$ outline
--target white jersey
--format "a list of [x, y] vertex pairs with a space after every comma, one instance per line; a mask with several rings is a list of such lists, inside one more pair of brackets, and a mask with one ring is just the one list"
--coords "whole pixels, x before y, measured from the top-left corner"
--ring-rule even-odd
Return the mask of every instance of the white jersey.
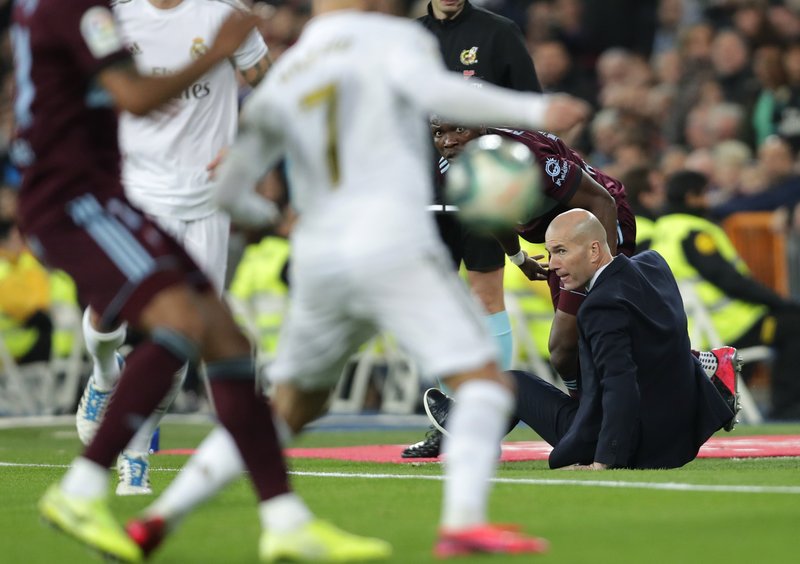
[[435, 37], [414, 21], [373, 13], [339, 11], [315, 17], [306, 27], [298, 42], [283, 55], [245, 104], [242, 115], [242, 133], [221, 170], [219, 200], [237, 222], [252, 226], [270, 220], [270, 208], [257, 195], [244, 193], [263, 170], [285, 155], [287, 161], [291, 201], [301, 216], [293, 232], [293, 257], [299, 269], [302, 263], [321, 269], [347, 268], [355, 260], [369, 260], [377, 268], [380, 261], [390, 261], [402, 254], [417, 256], [441, 244], [432, 219], [425, 211], [432, 198], [429, 117], [434, 112], [460, 123], [510, 123], [531, 128], [541, 124], [545, 103], [541, 96], [507, 91], [494, 87], [474, 88], [444, 67]]
[[[120, 116], [119, 135], [123, 161], [122, 179], [128, 198], [146, 212], [156, 216], [167, 216], [190, 220], [208, 216], [216, 210], [212, 200], [207, 165], [215, 158], [221, 149], [230, 145], [235, 137], [238, 117], [238, 86], [236, 70], [232, 64], [225, 62], [218, 65], [189, 87], [163, 111], [139, 118], [125, 112]], [[185, 0], [174, 8], [165, 10], [156, 8], [147, 0], [117, 0], [113, 9], [139, 71], [144, 74], [156, 75], [173, 73], [187, 65], [211, 45], [222, 22], [239, 4], [234, 1], [218, 0]], [[235, 66], [243, 70], [253, 67], [268, 51], [259, 33], [253, 32], [234, 55]]]

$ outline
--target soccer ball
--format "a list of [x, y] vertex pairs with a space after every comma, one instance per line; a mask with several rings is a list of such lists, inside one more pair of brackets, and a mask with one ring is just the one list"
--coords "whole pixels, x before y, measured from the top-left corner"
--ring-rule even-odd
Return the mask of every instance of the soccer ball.
[[527, 222], [543, 200], [540, 166], [534, 155], [524, 144], [492, 133], [479, 137], [469, 142], [459, 156], [451, 162], [446, 174], [445, 193], [447, 203], [458, 207], [458, 213], [463, 222], [474, 227], [487, 230], [512, 227]]

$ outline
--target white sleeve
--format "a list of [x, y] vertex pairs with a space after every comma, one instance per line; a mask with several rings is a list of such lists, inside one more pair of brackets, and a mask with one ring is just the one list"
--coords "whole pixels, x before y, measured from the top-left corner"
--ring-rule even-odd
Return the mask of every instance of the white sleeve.
[[229, 214], [233, 223], [246, 228], [263, 228], [275, 223], [281, 217], [276, 204], [254, 192], [256, 185], [265, 172], [277, 164], [283, 153], [282, 138], [277, 128], [261, 127], [260, 120], [253, 119], [265, 114], [265, 108], [256, 108], [256, 104], [246, 104], [241, 117], [241, 128], [234, 143], [220, 166], [214, 188], [214, 199], [218, 207]]
[[541, 129], [548, 103], [546, 94], [524, 93], [502, 88], [474, 79], [466, 80], [445, 68], [433, 36], [421, 29], [414, 39], [416, 44], [413, 50], [406, 47], [394, 51], [385, 65], [394, 88], [406, 99], [429, 114], [435, 114], [448, 122], [468, 126], [482, 125], [515, 127], [525, 129]]
[[233, 56], [236, 68], [243, 71], [251, 68], [257, 64], [268, 52], [268, 48], [264, 40], [258, 30], [253, 30], [236, 51]]

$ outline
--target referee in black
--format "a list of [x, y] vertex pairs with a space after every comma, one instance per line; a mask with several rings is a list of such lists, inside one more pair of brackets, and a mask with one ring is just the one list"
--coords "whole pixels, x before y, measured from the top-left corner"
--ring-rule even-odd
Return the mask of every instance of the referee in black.
[[[437, 37], [447, 67], [467, 79], [479, 79], [499, 86], [521, 91], [542, 92], [534, 66], [520, 29], [513, 21], [473, 5], [467, 0], [431, 0], [427, 7], [427, 14], [418, 20]], [[500, 362], [502, 371], [510, 369], [512, 346], [511, 326], [505, 307], [503, 293], [503, 274], [505, 258], [502, 248], [492, 236], [476, 234], [461, 224], [454, 213], [446, 209], [440, 189], [436, 195], [437, 223], [443, 240], [449, 249], [457, 270], [463, 261], [471, 289], [481, 302], [487, 314], [486, 322], [490, 333], [496, 340], [502, 355]], [[420, 458], [437, 457], [440, 453], [441, 433], [432, 426], [424, 440], [406, 448], [402, 454], [403, 458]], [[426, 398], [431, 409], [435, 409], [437, 394], [429, 394]], [[438, 188], [442, 182], [436, 182]]]

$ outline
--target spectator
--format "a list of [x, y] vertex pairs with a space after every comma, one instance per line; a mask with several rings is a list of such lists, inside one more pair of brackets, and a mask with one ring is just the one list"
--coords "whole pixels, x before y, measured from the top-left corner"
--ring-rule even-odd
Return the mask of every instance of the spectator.
[[[753, 279], [730, 240], [722, 229], [706, 218], [708, 210], [706, 201], [709, 184], [707, 176], [691, 171], [681, 171], [667, 180], [667, 213], [658, 219], [651, 247], [666, 259], [679, 283], [694, 283], [699, 298], [709, 313], [713, 325], [721, 340], [738, 348], [756, 345], [765, 345], [775, 348], [776, 356], [772, 366], [772, 409], [769, 416], [776, 419], [800, 419], [800, 381], [796, 369], [800, 362], [800, 304], [783, 298]], [[702, 347], [704, 343], [693, 343], [693, 347]]]
[[739, 197], [733, 198], [711, 210], [714, 217], [720, 219], [739, 211], [770, 211], [782, 208], [792, 209], [800, 200], [800, 177], [795, 169], [794, 152], [788, 142], [776, 136], [772, 136], [766, 140], [759, 150], [758, 157], [758, 177], [755, 182], [750, 181], [743, 175]]
[[50, 302], [50, 291], [48, 274], [44, 267], [25, 249], [21, 234], [12, 220], [0, 218], [0, 336], [5, 342], [12, 357], [20, 364], [50, 360], [53, 326], [48, 313]]
[[585, 100], [593, 105], [596, 105], [596, 98], [593, 85], [574, 69], [570, 55], [563, 43], [557, 40], [547, 40], [535, 45], [532, 54], [537, 72], [543, 91], [548, 92], [565, 92]]
[[628, 201], [635, 215], [636, 221], [636, 254], [651, 248], [656, 219], [663, 209], [665, 199], [663, 181], [659, 173], [643, 166], [638, 166], [631, 169], [619, 178], [625, 186]]

